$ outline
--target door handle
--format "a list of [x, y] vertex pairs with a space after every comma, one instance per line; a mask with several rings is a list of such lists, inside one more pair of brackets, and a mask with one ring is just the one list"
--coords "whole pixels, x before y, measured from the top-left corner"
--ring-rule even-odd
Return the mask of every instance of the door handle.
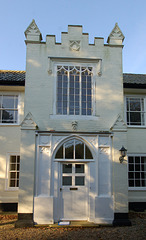
[[71, 190], [77, 190], [79, 189], [75, 187], [73, 188], [73, 187], [69, 189]]
[[62, 191], [62, 188], [60, 188], [60, 191]]

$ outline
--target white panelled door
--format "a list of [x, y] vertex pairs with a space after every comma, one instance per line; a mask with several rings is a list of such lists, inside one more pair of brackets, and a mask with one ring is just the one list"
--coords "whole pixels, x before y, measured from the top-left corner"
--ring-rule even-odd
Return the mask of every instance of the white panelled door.
[[61, 199], [61, 220], [87, 220], [88, 216], [88, 178], [87, 180], [88, 172], [88, 167], [87, 163], [73, 163], [70, 162], [66, 163], [61, 163], [61, 185], [60, 189]]

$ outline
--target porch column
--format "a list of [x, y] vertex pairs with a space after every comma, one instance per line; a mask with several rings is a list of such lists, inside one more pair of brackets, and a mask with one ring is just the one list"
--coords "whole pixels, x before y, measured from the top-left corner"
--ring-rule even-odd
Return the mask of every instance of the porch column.
[[127, 150], [127, 127], [123, 120], [119, 115], [112, 129], [113, 133], [113, 139], [112, 146], [113, 150], [112, 154], [113, 158], [113, 183], [114, 203], [114, 218], [113, 225], [116, 226], [124, 225], [128, 226], [132, 224], [131, 223], [128, 218], [128, 184], [127, 163], [127, 157], [125, 157], [123, 162], [121, 164], [119, 160], [120, 154], [120, 150], [123, 145]]
[[21, 125], [21, 137], [20, 158], [20, 175], [19, 179], [20, 179], [18, 202], [18, 221], [16, 222], [15, 227], [29, 227], [33, 226], [33, 205], [34, 185], [34, 176], [35, 156], [35, 130], [37, 129], [37, 125], [33, 120], [32, 114], [28, 113]]

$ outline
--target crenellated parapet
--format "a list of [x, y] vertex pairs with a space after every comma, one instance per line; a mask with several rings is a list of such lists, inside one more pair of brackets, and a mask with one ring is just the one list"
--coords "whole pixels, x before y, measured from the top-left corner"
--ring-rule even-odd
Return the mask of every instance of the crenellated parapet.
[[[55, 45], [59, 45], [62, 47], [67, 48], [71, 51], [76, 52], [82, 51], [83, 48], [88, 46], [92, 47], [95, 46], [100, 46], [104, 45], [104, 38], [98, 37], [100, 38], [96, 37], [94, 39], [94, 44], [89, 44], [89, 34], [87, 33], [83, 33], [83, 29], [82, 25], [68, 25], [68, 32], [62, 32], [61, 35], [61, 43], [57, 43], [55, 35], [46, 35], [46, 44], [50, 46]], [[28, 41], [38, 42], [38, 43], [42, 41], [42, 35], [34, 19], [33, 19], [29, 26], [28, 27], [25, 32], [26, 39], [26, 43]], [[125, 38], [117, 23], [116, 23], [113, 29], [108, 37], [107, 42], [110, 46], [110, 44], [115, 45], [121, 45]]]

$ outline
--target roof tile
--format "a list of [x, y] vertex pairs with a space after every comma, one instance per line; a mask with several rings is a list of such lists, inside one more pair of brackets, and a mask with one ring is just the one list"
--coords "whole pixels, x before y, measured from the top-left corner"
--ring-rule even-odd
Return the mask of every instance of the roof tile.
[[25, 71], [20, 71], [4, 70], [0, 70], [0, 85], [23, 85], [24, 87], [25, 83]]

